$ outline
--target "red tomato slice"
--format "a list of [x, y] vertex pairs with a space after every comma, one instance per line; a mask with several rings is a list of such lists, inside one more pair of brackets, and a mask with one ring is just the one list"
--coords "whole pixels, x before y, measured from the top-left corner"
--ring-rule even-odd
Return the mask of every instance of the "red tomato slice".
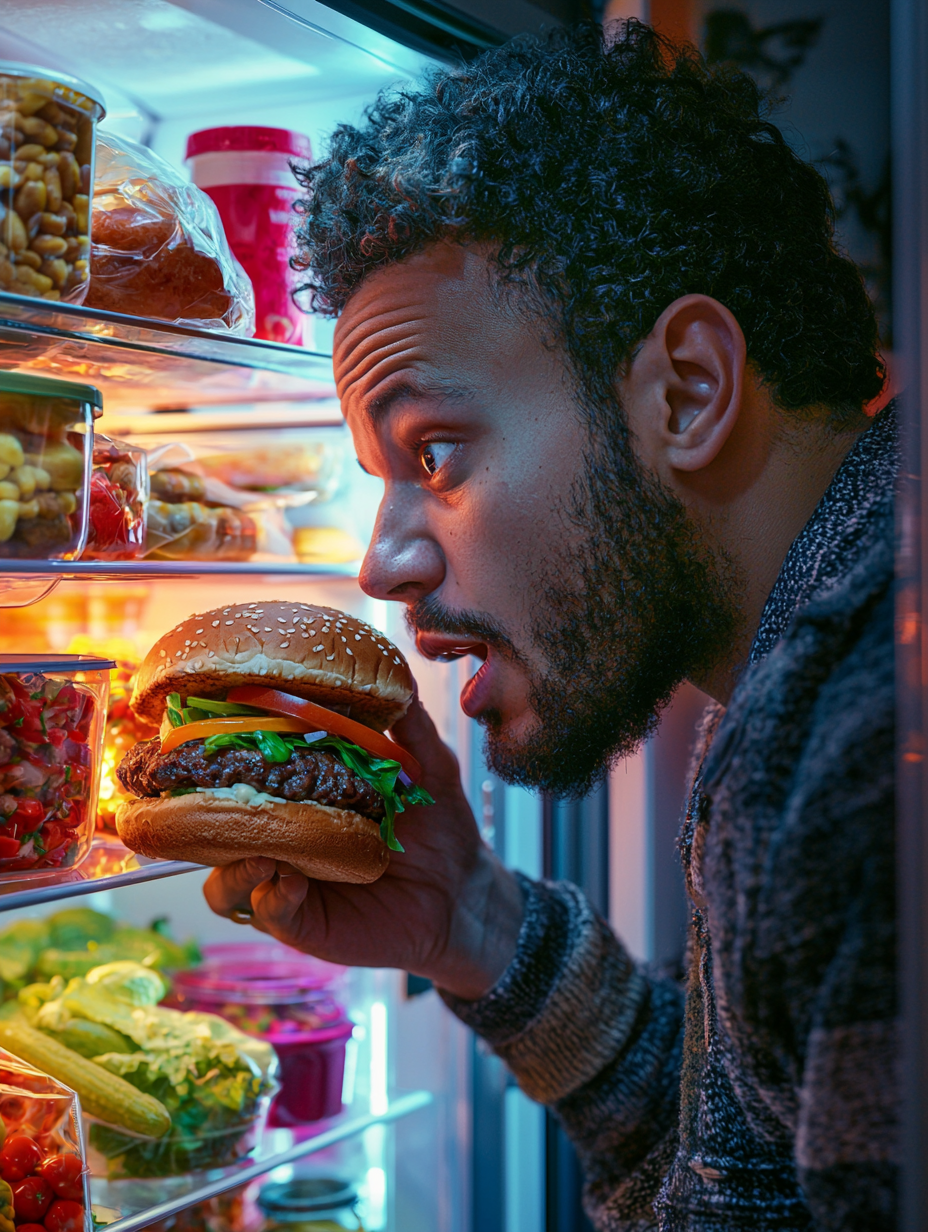
[[4, 836], [0, 836], [0, 858], [5, 859], [15, 857], [18, 853], [21, 845], [18, 838]]
[[292, 716], [304, 720], [307, 725], [306, 730], [324, 730], [356, 744], [376, 757], [398, 761], [406, 775], [415, 783], [421, 778], [421, 768], [414, 757], [385, 735], [313, 702], [276, 690], [255, 686], [239, 686], [229, 691], [227, 701], [255, 706], [273, 713]]
[[227, 717], [199, 721], [171, 729], [161, 740], [161, 752], [166, 753], [187, 742], [216, 735], [240, 732], [268, 731], [302, 733], [316, 729], [311, 724], [301, 720], [291, 718], [237, 717]]

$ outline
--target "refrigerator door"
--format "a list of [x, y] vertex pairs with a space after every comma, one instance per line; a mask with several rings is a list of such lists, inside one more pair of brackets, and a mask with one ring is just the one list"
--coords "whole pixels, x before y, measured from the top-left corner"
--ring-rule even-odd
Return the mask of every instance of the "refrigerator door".
[[[515, 35], [561, 24], [567, 24], [591, 17], [593, 9], [588, 0], [508, 0], [505, 5], [494, 4], [491, 0], [457, 0], [453, 4], [443, 0], [333, 0], [331, 7], [347, 17], [405, 46], [434, 57], [453, 62], [471, 58], [487, 48], [498, 45]], [[260, 0], [266, 5], [301, 20], [319, 21], [318, 10], [324, 8], [313, 0]]]

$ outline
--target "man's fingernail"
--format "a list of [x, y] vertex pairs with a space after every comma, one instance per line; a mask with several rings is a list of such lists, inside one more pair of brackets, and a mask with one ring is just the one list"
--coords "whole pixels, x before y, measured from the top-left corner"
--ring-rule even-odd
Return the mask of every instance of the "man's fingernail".
[[259, 857], [247, 859], [245, 863], [247, 871], [250, 877], [255, 877], [265, 880], [269, 878], [274, 874], [275, 868], [275, 862], [269, 859]]
[[279, 883], [280, 890], [285, 897], [292, 901], [298, 901], [302, 899], [305, 894], [306, 886], [306, 878], [301, 874], [286, 874], [280, 876]]

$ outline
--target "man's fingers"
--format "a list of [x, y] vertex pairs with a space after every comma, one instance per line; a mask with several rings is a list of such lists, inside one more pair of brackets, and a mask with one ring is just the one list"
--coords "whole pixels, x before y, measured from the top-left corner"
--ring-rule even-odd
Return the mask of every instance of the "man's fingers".
[[252, 892], [257, 886], [273, 877], [276, 867], [275, 860], [261, 857], [237, 861], [227, 866], [213, 869], [204, 885], [204, 895], [209, 906], [217, 915], [226, 916], [234, 909], [248, 906]]
[[281, 873], [272, 879], [261, 883], [251, 894], [251, 903], [256, 918], [267, 932], [288, 934], [292, 929], [294, 921], [306, 897], [308, 889], [308, 879], [300, 873]]

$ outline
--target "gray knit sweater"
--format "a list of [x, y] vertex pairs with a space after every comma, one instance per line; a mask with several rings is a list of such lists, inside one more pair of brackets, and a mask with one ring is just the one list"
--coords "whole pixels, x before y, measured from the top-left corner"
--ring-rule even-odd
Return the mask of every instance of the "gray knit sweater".
[[680, 843], [692, 909], [687, 990], [638, 966], [574, 885], [522, 880], [527, 909], [516, 956], [496, 987], [478, 1002], [446, 1001], [505, 1060], [528, 1095], [553, 1107], [576, 1146], [586, 1173], [585, 1207], [597, 1228], [611, 1232], [722, 1232], [729, 1229], [886, 1232], [895, 1227], [897, 1115], [894, 877], [893, 497], [898, 464], [895, 414], [890, 407], [857, 442], [789, 553], [763, 614], [752, 655], [727, 710], [709, 710]]

